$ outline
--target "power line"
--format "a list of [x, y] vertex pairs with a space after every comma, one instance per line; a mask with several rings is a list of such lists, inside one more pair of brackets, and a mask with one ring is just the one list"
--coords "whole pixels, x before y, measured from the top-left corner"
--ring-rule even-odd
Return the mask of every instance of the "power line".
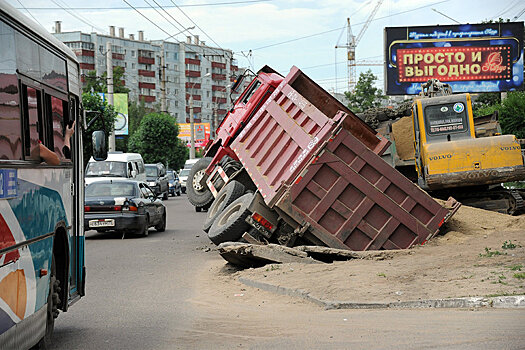
[[183, 13], [186, 18], [187, 18], [200, 30], [218, 47], [222, 50], [224, 51], [220, 45], [212, 38], [199, 26], [181, 9], [178, 5], [177, 6], [173, 0], [170, 0], [179, 10], [182, 14]]
[[63, 6], [56, 1], [54, 0], [50, 0], [62, 9], [80, 21], [86, 24], [91, 27], [96, 29], [104, 33], [106, 33], [106, 31], [99, 28], [85, 19], [77, 15], [71, 11], [67, 8]]
[[23, 9], [25, 9], [28, 14], [39, 24], [42, 26], [42, 25], [31, 13], [22, 3], [20, 0], [17, 0], [20, 5], [21, 5]]
[[[163, 6], [167, 8], [184, 7], [194, 7], [217, 6], [231, 5], [244, 4], [256, 3], [265, 2], [270, 2], [274, 0], [244, 0], [242, 1], [236, 1], [226, 2], [212, 3], [192, 4], [173, 6]], [[68, 7], [72, 10], [91, 11], [117, 10], [130, 10], [130, 7]], [[49, 11], [54, 11], [60, 8], [42, 7], [29, 7], [28, 10]], [[137, 9], [149, 9], [149, 6], [136, 6]]]
[[[346, 26], [342, 27], [338, 27], [338, 28], [325, 31], [305, 36], [280, 42], [259, 47], [251, 50], [254, 51], [285, 44], [296, 41], [316, 36], [319, 36], [346, 28]], [[451, 0], [444, 0], [438, 2], [422, 6], [412, 9], [404, 11], [381, 17], [374, 18], [370, 21], [376, 21], [387, 18], [415, 11], [432, 6], [446, 2]], [[353, 25], [359, 25], [367, 23], [366, 21], [359, 23]]]

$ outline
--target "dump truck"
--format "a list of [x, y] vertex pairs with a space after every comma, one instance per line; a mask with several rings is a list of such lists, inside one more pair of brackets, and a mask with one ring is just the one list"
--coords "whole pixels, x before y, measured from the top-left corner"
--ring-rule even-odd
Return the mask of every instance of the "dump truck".
[[505, 182], [525, 180], [525, 161], [519, 140], [513, 135], [501, 135], [501, 129], [496, 115], [473, 117], [471, 97], [469, 93], [453, 94], [449, 85], [432, 80], [422, 85], [422, 93], [412, 102], [411, 115], [394, 121], [379, 122], [375, 128], [391, 141], [391, 146], [383, 155], [384, 159], [435, 197], [446, 198], [451, 195], [464, 204], [509, 214], [521, 214], [524, 208], [523, 191], [506, 189], [501, 184]]
[[[402, 249], [424, 243], [438, 233], [441, 227], [460, 205], [452, 199], [446, 203], [439, 203], [383, 160], [381, 156], [389, 146], [389, 141], [365, 123], [295, 66], [285, 78], [266, 66], [257, 75], [242, 94], [217, 130], [218, 138], [206, 148], [205, 156], [194, 165], [187, 181], [196, 185], [187, 193], [193, 205], [209, 206], [206, 220], [203, 227], [211, 241], [217, 244], [244, 239], [264, 243], [277, 243], [284, 246], [315, 245], [354, 250]], [[191, 190], [199, 195], [192, 197]]]

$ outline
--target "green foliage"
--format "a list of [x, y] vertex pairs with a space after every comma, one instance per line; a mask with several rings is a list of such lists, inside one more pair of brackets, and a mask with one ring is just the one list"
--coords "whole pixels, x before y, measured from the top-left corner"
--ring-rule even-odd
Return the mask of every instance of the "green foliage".
[[348, 107], [354, 112], [361, 112], [374, 107], [378, 107], [381, 105], [381, 101], [384, 97], [381, 90], [373, 86], [373, 85], [377, 78], [370, 69], [369, 71], [360, 73], [359, 78], [353, 93], [345, 92], [345, 94], [349, 101]]
[[114, 123], [117, 115], [112, 106], [108, 105], [107, 102], [103, 102], [101, 97], [98, 95], [92, 95], [88, 93], [82, 93], [82, 100], [83, 106], [86, 112], [86, 122], [88, 123], [98, 115], [102, 114], [103, 122], [100, 118], [94, 122], [89, 129], [84, 131], [83, 134], [84, 145], [83, 146], [84, 162], [86, 166], [88, 161], [92, 154], [92, 148], [91, 135], [94, 130], [104, 130], [106, 133], [106, 145], [109, 145], [108, 138], [114, 127]]
[[503, 133], [506, 134], [514, 134], [517, 138], [521, 139], [525, 138], [525, 91], [517, 91], [515, 92], [509, 92], [506, 99], [502, 102], [499, 119], [501, 124]]
[[490, 93], [482, 93], [477, 97], [475, 102], [473, 104], [474, 115], [479, 116], [490, 114], [493, 112], [485, 113], [481, 112], [483, 113], [477, 112], [480, 110], [492, 107], [496, 105], [499, 105], [501, 101], [500, 94], [499, 92], [494, 92]]
[[139, 126], [135, 132], [130, 136], [128, 147], [130, 152], [136, 152], [141, 154], [146, 163], [155, 163], [160, 162], [172, 169], [179, 169], [183, 167], [185, 161], [188, 157], [188, 150], [182, 141], [178, 139], [179, 128], [175, 118], [168, 114], [162, 113], [149, 113], [142, 118]]
[[133, 135], [138, 129], [141, 121], [144, 116], [150, 112], [145, 106], [145, 102], [142, 100], [139, 102], [133, 101], [129, 101], [128, 105], [129, 135]]
[[509, 240], [508, 241], [504, 241], [502, 245], [502, 249], [514, 249], [518, 246], [517, 245], [513, 243]]
[[516, 273], [512, 276], [515, 278], [520, 279], [525, 279], [525, 272], [521, 272], [523, 273]]
[[[107, 93], [107, 72], [103, 72], [102, 76], [97, 76], [95, 71], [89, 71], [85, 78], [86, 82], [83, 90], [88, 92], [92, 92], [96, 93], [101, 92]], [[121, 66], [116, 66], [113, 70], [113, 81], [114, 93], [128, 93], [129, 89], [125, 87], [122, 82], [124, 74], [124, 70]]]
[[503, 134], [512, 134], [521, 139], [525, 138], [525, 92], [522, 91], [507, 92], [507, 98], [500, 103], [492, 104], [494, 105], [486, 104], [482, 105], [475, 111], [475, 115], [479, 116], [491, 114], [495, 111], [498, 111], [499, 115], [499, 121], [501, 125]]

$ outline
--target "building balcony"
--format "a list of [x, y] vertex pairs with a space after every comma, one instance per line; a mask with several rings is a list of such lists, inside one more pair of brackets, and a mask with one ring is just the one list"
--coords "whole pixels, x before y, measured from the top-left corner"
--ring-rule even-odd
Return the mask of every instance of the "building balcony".
[[155, 83], [139, 82], [138, 84], [139, 88], [150, 89], [155, 89]]
[[79, 57], [85, 56], [90, 57], [94, 57], [94, 51], [80, 49], [76, 49], [74, 50], [73, 50], [76, 56]]
[[94, 64], [86, 63], [79, 63], [80, 69], [93, 70], [95, 69], [95, 65]]
[[[193, 107], [193, 111], [194, 115], [196, 113], [201, 113], [202, 109], [201, 107]], [[186, 108], [186, 113], [190, 113], [189, 112], [190, 109], [188, 105]], [[193, 121], [197, 123], [200, 122], [199, 120], [198, 122], [196, 118], [195, 120]], [[186, 122], [189, 122], [189, 118], [187, 118], [188, 121]]]
[[225, 109], [217, 109], [217, 114], [218, 116], [222, 116], [226, 114], [227, 112], [227, 110]]
[[140, 76], [151, 77], [155, 77], [155, 71], [143, 70], [140, 69], [139, 68], [138, 73]]
[[185, 84], [186, 89], [201, 89], [201, 83], [197, 83], [187, 82]]
[[143, 95], [139, 95], [139, 100], [144, 100], [144, 102], [149, 103], [151, 103], [156, 101], [156, 97], [154, 96]]
[[[192, 95], [194, 101], [200, 101], [201, 99], [201, 95]], [[186, 94], [186, 100], [189, 100], [190, 94]]]
[[224, 74], [219, 74], [213, 73], [212, 75], [212, 79], [215, 80], [226, 80], [226, 75]]
[[185, 60], [185, 64], [201, 65], [201, 61], [197, 59], [186, 58]]
[[116, 53], [112, 53], [112, 58], [115, 59], [120, 60], [124, 60], [124, 54]]
[[225, 86], [217, 85], [212, 85], [212, 91], [219, 91], [224, 92], [226, 91], [226, 87]]
[[225, 63], [215, 62], [211, 62], [212, 69], [213, 68], [215, 68], [226, 69], [226, 65]]
[[141, 64], [155, 64], [155, 60], [154, 58], [144, 57], [139, 56], [138, 59], [138, 63]]
[[220, 104], [222, 104], [226, 103], [226, 98], [214, 96], [212, 98], [212, 102]]
[[239, 70], [238, 66], [234, 65], [231, 65], [230, 70], [233, 72], [235, 72]]
[[196, 71], [186, 70], [185, 72], [185, 76], [190, 77], [199, 77], [201, 76], [201, 72], [200, 71]]

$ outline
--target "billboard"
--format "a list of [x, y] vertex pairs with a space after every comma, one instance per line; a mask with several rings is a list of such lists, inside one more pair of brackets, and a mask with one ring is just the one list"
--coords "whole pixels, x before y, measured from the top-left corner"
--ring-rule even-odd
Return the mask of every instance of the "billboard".
[[[115, 134], [116, 136], [127, 135], [129, 134], [128, 107], [128, 95], [125, 93], [113, 93], [113, 101], [114, 108], [117, 113], [117, 115], [114, 126]], [[103, 101], [107, 101], [106, 98], [106, 93], [97, 93], [101, 97]]]
[[509, 22], [507, 23], [469, 24], [441, 26], [395, 27], [385, 27], [385, 90], [387, 95], [419, 94], [422, 83], [434, 78], [450, 84], [454, 92], [494, 92], [519, 90], [523, 89], [523, 55], [523, 44], [524, 22]]
[[[194, 137], [195, 147], [199, 148], [203, 148], [206, 144], [210, 138], [210, 123], [194, 123]], [[190, 147], [190, 137], [191, 139], [190, 130], [190, 123], [179, 123], [179, 133], [178, 137], [186, 143], [187, 147]]]

